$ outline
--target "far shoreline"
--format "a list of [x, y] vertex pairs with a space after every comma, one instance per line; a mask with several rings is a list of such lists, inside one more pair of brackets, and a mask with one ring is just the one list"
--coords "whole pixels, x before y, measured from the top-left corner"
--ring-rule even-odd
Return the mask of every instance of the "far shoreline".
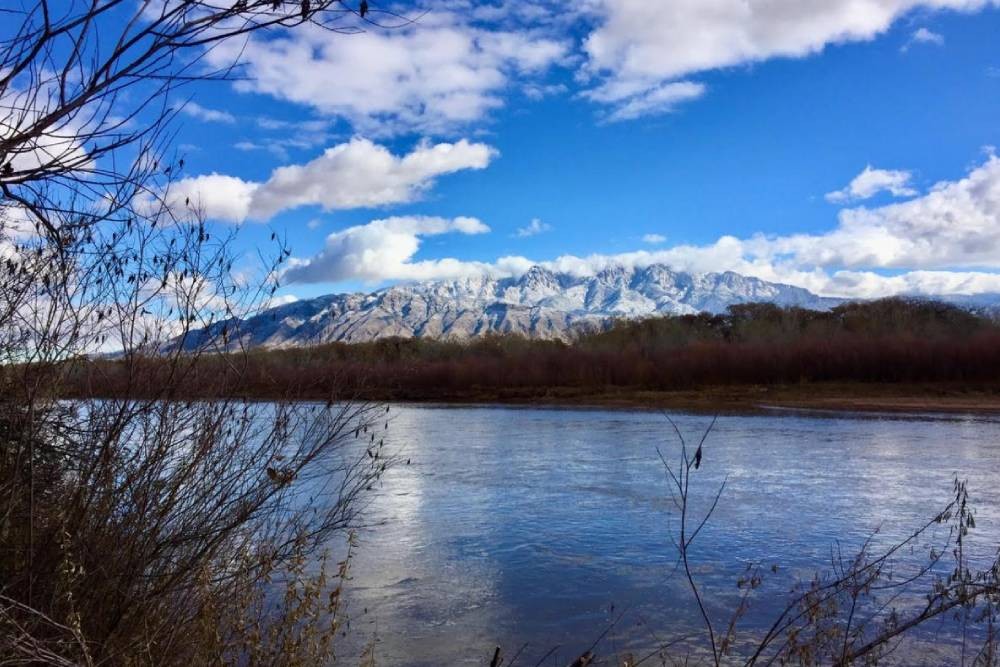
[[530, 396], [489, 394], [424, 397], [383, 397], [362, 399], [425, 407], [472, 407], [551, 408], [612, 410], [667, 410], [706, 414], [745, 415], [771, 415], [783, 413], [804, 415], [843, 414], [893, 414], [901, 416], [923, 414], [972, 415], [1000, 415], [1000, 387], [982, 388], [946, 387], [931, 385], [918, 387], [889, 385], [807, 385], [770, 387], [759, 386], [713, 387], [697, 390], [668, 391], [616, 390], [598, 393], [581, 393], [573, 395], [557, 391]]
[[[803, 383], [792, 385], [727, 385], [681, 390], [651, 390], [617, 387], [596, 391], [570, 387], [514, 388], [499, 391], [474, 389], [457, 392], [437, 392], [425, 395], [384, 388], [332, 396], [313, 390], [237, 393], [213, 397], [197, 391], [173, 396], [171, 400], [209, 400], [226, 399], [258, 402], [279, 401], [310, 402], [330, 400], [395, 404], [431, 408], [464, 407], [551, 408], [638, 411], [664, 410], [703, 414], [734, 415], [771, 415], [783, 413], [804, 415], [855, 414], [895, 414], [900, 416], [926, 414], [965, 415], [1000, 415], [1000, 383], [987, 385], [940, 383], [915, 384], [869, 383]], [[70, 393], [62, 397], [69, 400], [85, 398], [115, 398], [112, 395]]]

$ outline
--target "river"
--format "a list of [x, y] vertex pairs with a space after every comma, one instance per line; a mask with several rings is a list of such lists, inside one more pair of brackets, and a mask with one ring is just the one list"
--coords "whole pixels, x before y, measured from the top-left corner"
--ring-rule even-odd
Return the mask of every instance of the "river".
[[[545, 664], [566, 664], [599, 638], [598, 652], [606, 656], [631, 650], [637, 655], [700, 627], [692, 596], [677, 565], [677, 514], [657, 448], [673, 463], [679, 454], [679, 439], [665, 415], [650, 411], [394, 406], [388, 441], [404, 462], [389, 474], [368, 513], [371, 528], [362, 532], [349, 590], [352, 637], [345, 650], [353, 653], [360, 638], [374, 638], [379, 665], [487, 664], [494, 647], [500, 644], [509, 658], [526, 644], [518, 663], [532, 665], [556, 646]], [[715, 513], [690, 550], [694, 575], [703, 588], [709, 614], [724, 620], [739, 602], [736, 581], [750, 563], [760, 563], [767, 576], [741, 626], [762, 628], [784, 603], [792, 583], [829, 569], [833, 548], [851, 554], [876, 530], [876, 546], [900, 540], [933, 515], [950, 499], [955, 475], [968, 480], [977, 523], [974, 537], [984, 559], [1000, 541], [1000, 418], [985, 416], [819, 414], [776, 412], [764, 415], [720, 417], [705, 442], [702, 466], [691, 476], [694, 512], [707, 508], [722, 481], [726, 482]], [[676, 413], [670, 415], [689, 444], [698, 442], [712, 418]], [[944, 647], [956, 640], [955, 628], [940, 625], [926, 639]], [[932, 542], [926, 540], [902, 557], [920, 563]], [[926, 665], [942, 660], [924, 652]]]

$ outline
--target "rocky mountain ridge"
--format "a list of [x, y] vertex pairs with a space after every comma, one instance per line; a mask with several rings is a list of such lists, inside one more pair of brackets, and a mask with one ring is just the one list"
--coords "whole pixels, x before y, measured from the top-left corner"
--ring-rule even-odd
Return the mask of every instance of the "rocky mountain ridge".
[[675, 271], [662, 264], [639, 268], [612, 266], [592, 276], [583, 277], [535, 266], [521, 276], [502, 278], [481, 276], [452, 280], [395, 285], [368, 294], [360, 293], [329, 295], [279, 306], [235, 324], [226, 325], [249, 347], [286, 347], [334, 342], [361, 342], [396, 336], [465, 339], [493, 333], [510, 333], [541, 338], [570, 339], [579, 332], [604, 328], [616, 319], [705, 312], [718, 313], [737, 303], [768, 302], [783, 305], [827, 310], [841, 300], [821, 297], [804, 289], [729, 272], [698, 274]]

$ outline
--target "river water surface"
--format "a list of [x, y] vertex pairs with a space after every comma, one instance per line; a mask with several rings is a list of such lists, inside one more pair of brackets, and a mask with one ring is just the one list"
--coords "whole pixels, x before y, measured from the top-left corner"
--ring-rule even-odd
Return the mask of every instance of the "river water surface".
[[[518, 663], [531, 665], [558, 645], [545, 664], [564, 664], [587, 648], [624, 612], [619, 622], [601, 638], [599, 649], [605, 655], [630, 649], [638, 654], [698, 627], [693, 601], [676, 566], [677, 515], [657, 446], [671, 462], [679, 453], [676, 433], [662, 413], [637, 411], [394, 406], [388, 441], [409, 463], [390, 473], [368, 516], [374, 527], [363, 532], [350, 586], [351, 635], [375, 639], [379, 665], [487, 664], [494, 646], [503, 645], [509, 657], [527, 643]], [[1000, 418], [980, 416], [802, 414], [779, 411], [765, 416], [721, 416], [705, 443], [703, 464], [692, 479], [695, 507], [705, 508], [723, 480], [728, 480], [715, 514], [692, 549], [696, 575], [706, 591], [709, 612], [725, 619], [737, 600], [736, 580], [750, 562], [776, 567], [745, 619], [748, 628], [765, 624], [786, 598], [792, 582], [829, 568], [832, 549], [852, 552], [877, 529], [880, 544], [904, 537], [948, 502], [956, 475], [968, 480], [977, 515], [976, 541], [987, 555], [1000, 540]], [[704, 416], [671, 414], [684, 437], [696, 442], [712, 420]], [[955, 640], [953, 626], [942, 624], [925, 632], [925, 638], [943, 646]], [[915, 563], [927, 556], [923, 545], [909, 554]], [[924, 653], [924, 665], [941, 661]]]

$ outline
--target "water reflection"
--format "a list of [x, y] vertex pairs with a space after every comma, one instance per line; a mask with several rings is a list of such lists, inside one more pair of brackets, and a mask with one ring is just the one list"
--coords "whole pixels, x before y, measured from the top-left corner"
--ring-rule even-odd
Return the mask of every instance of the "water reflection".
[[[644, 647], [693, 626], [692, 601], [681, 579], [674, 574], [673, 511], [656, 447], [675, 452], [673, 430], [660, 414], [637, 412], [398, 407], [389, 437], [412, 463], [394, 470], [371, 510], [378, 527], [364, 534], [351, 585], [352, 628], [366, 635], [377, 632], [379, 665], [480, 664], [498, 642], [511, 651], [528, 641], [537, 656], [558, 643], [565, 658], [603, 630], [611, 615], [628, 608], [630, 621], [617, 628], [609, 640], [620, 646]], [[990, 418], [939, 418], [934, 416], [861, 418], [784, 414], [720, 418], [707, 444], [694, 503], [706, 506], [719, 483], [728, 483], [715, 518], [700, 537], [694, 554], [716, 610], [731, 608], [738, 594], [733, 583], [747, 562], [776, 563], [775, 590], [786, 589], [792, 578], [826, 566], [835, 540], [853, 549], [878, 526], [881, 541], [900, 539], [947, 501], [955, 474], [967, 478], [979, 511], [979, 544], [995, 544], [1000, 524], [998, 421]], [[710, 420], [679, 414], [675, 420], [687, 438], [697, 439]], [[748, 623], [761, 622], [772, 609], [762, 604]]]

